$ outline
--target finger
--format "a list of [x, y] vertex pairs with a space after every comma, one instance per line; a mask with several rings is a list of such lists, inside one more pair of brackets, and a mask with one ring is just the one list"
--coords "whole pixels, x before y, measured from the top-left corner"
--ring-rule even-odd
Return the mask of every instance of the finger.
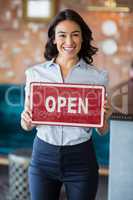
[[29, 107], [25, 107], [25, 112], [28, 113], [31, 118], [32, 116], [32, 111]]
[[28, 122], [31, 122], [32, 120], [29, 112], [24, 112], [21, 114], [21, 118]]

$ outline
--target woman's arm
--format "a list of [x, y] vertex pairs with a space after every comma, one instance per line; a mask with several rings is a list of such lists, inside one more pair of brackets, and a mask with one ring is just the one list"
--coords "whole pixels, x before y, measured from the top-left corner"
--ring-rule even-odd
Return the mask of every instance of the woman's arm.
[[30, 109], [30, 105], [29, 98], [26, 99], [28, 100], [26, 100], [23, 112], [21, 114], [21, 126], [24, 130], [28, 131], [32, 130], [35, 126], [36, 125], [32, 124], [32, 113]]

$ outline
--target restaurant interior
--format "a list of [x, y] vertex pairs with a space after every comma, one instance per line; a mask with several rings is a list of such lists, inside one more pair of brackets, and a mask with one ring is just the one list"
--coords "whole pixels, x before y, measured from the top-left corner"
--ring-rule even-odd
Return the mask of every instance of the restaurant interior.
[[[108, 71], [109, 79], [108, 92], [111, 100], [112, 114], [109, 120], [109, 129], [105, 136], [100, 136], [93, 127], [93, 140], [97, 159], [99, 166], [99, 174], [100, 178], [96, 200], [133, 200], [132, 186], [133, 184], [132, 176], [133, 162], [132, 158], [133, 142], [133, 63], [133, 4], [132, 0], [45, 0], [0, 0], [0, 200], [30, 200], [27, 176], [27, 171], [31, 157], [32, 147], [36, 131], [35, 129], [28, 132], [23, 130], [20, 125], [21, 113], [24, 107], [25, 91], [25, 70], [36, 63], [41, 63], [45, 61], [44, 58], [45, 45], [47, 40], [47, 32], [49, 24], [55, 15], [60, 11], [66, 8], [70, 8], [76, 11], [80, 14], [91, 29], [93, 33], [93, 44], [99, 49], [94, 58], [94, 65], [99, 69], [104, 69]], [[67, 200], [65, 194], [64, 188], [61, 189], [60, 200]]]

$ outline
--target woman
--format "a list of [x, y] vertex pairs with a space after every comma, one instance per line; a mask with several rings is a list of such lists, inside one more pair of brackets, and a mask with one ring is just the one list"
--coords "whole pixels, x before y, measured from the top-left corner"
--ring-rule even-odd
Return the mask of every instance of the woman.
[[[62, 184], [64, 184], [68, 200], [93, 200], [95, 199], [98, 183], [98, 167], [94, 151], [91, 137], [92, 133], [92, 129], [90, 128], [61, 126], [54, 126], [38, 125], [36, 127], [37, 131], [37, 135], [34, 140], [32, 157], [29, 169], [29, 180], [31, 196], [32, 200], [59, 200], [59, 194]], [[90, 29], [78, 13], [69, 9], [60, 12], [54, 19], [50, 25], [48, 31], [48, 40], [46, 46], [45, 54], [44, 55], [47, 61], [44, 63], [35, 65], [26, 71], [27, 80], [25, 89], [26, 91], [25, 108], [21, 116], [21, 125], [26, 130], [30, 130], [35, 126], [31, 121], [31, 111], [29, 108], [30, 82], [51, 82], [64, 83], [93, 84], [106, 85], [108, 81], [107, 72], [98, 70], [97, 68], [92, 65], [93, 60], [92, 56], [96, 53], [97, 49], [91, 45], [92, 37], [92, 33]], [[97, 129], [102, 135], [108, 130], [108, 119], [110, 115], [110, 108], [108, 103], [106, 100], [105, 104], [104, 127]]]

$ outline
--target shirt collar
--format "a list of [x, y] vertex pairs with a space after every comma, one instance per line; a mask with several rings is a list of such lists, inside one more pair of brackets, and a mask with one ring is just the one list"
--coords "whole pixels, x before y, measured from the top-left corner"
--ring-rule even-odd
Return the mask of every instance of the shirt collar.
[[78, 67], [82, 67], [80, 68], [85, 67], [86, 67], [87, 63], [81, 58], [77, 64], [75, 65]]
[[47, 60], [47, 65], [46, 65], [48, 68], [54, 66], [56, 66], [56, 63], [54, 63], [55, 58], [52, 59], [48, 61]]
[[[82, 67], [86, 68], [87, 67], [87, 63], [81, 58], [75, 66], [76, 67]], [[55, 62], [54, 64], [55, 58], [54, 58], [48, 61], [47, 62], [47, 67], [52, 67], [57, 65]]]

